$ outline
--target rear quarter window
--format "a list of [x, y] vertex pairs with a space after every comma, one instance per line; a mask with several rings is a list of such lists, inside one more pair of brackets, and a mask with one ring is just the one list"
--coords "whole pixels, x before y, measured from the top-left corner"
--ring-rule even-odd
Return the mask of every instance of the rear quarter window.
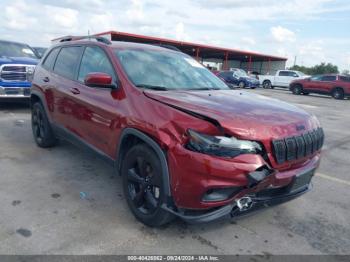
[[322, 76], [321, 81], [336, 81], [336, 76]]
[[289, 72], [287, 71], [280, 71], [279, 74], [279, 76], [289, 76]]
[[345, 76], [339, 76], [339, 79], [342, 81], [346, 82], [350, 82], [350, 75], [349, 77]]

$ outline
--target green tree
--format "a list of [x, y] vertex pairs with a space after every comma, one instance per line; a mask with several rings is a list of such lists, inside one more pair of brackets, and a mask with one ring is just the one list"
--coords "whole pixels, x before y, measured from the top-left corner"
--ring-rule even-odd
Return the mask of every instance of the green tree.
[[345, 75], [350, 75], [350, 71], [346, 69], [341, 72], [341, 73]]
[[310, 67], [308, 67], [296, 65], [290, 68], [290, 70], [295, 70], [300, 71], [304, 73], [309, 75], [326, 74], [335, 73], [339, 73], [338, 67], [337, 66], [330, 63], [323, 63]]

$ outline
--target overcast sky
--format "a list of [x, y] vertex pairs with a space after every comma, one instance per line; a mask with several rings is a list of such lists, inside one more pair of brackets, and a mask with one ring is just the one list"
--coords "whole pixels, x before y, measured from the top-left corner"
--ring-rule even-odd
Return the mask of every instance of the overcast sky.
[[200, 0], [176, 0], [172, 1], [160, 0], [149, 1], [133, 0], [117, 0], [113, 1], [93, 0], [63, 0], [59, 1], [41, 0], [26, 1], [20, 0], [2, 0], [2, 9], [0, 19], [0, 38], [24, 42], [34, 46], [49, 46], [51, 39], [65, 35], [86, 35], [89, 29], [91, 34], [111, 30], [156, 36], [253, 51], [288, 57], [287, 65], [292, 65], [297, 55], [297, 64], [309, 66], [322, 62], [330, 62], [337, 65], [342, 69], [350, 69], [350, 1], [346, 0]]

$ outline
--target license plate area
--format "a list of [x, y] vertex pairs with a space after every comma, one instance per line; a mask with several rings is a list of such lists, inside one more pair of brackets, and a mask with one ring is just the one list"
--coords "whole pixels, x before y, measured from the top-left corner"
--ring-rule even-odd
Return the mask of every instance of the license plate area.
[[295, 176], [290, 188], [290, 192], [296, 192], [301, 191], [306, 189], [310, 183], [313, 176], [315, 170], [312, 170], [305, 173], [300, 174], [296, 176]]

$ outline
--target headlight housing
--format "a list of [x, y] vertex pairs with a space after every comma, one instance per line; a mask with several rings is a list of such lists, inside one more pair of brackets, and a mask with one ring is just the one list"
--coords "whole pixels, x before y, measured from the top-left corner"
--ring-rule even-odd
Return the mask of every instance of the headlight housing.
[[213, 155], [221, 157], [233, 157], [237, 156], [241, 154], [258, 154], [262, 152], [262, 148], [260, 144], [254, 141], [240, 140], [234, 137], [218, 136], [212, 136], [200, 133], [190, 129], [188, 129], [188, 134], [190, 138], [187, 148], [194, 151], [210, 155]]

